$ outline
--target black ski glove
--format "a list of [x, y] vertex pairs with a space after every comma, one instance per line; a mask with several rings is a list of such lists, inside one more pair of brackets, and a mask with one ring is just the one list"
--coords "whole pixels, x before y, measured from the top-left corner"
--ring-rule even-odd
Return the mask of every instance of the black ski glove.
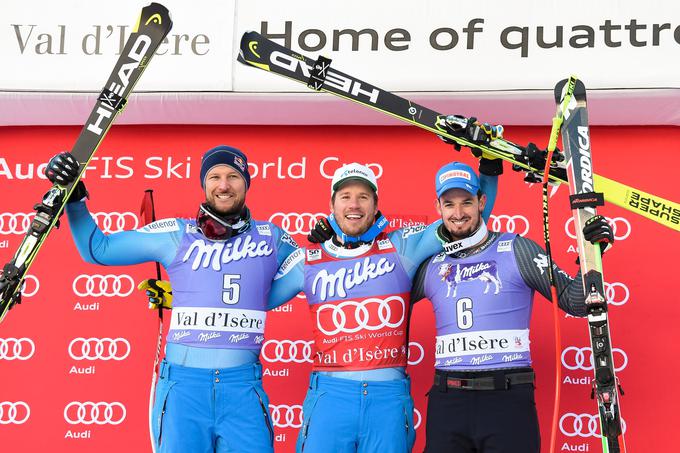
[[70, 152], [62, 152], [52, 157], [45, 168], [45, 174], [48, 180], [54, 184], [66, 185], [74, 181], [78, 177], [79, 164]]
[[[52, 157], [45, 168], [45, 174], [48, 180], [54, 184], [66, 185], [72, 182], [77, 178], [79, 166], [73, 155], [69, 152], [62, 152]], [[74, 187], [69, 198], [66, 203], [81, 201], [90, 197], [81, 179]]]
[[587, 220], [583, 229], [584, 238], [593, 244], [598, 243], [600, 244], [601, 252], [602, 254], [611, 247], [614, 241], [614, 236], [612, 228], [604, 217], [600, 215], [596, 215]]
[[310, 232], [306, 238], [312, 243], [321, 243], [325, 242], [333, 237], [334, 232], [327, 218], [324, 217], [317, 220], [317, 222], [314, 227]]
[[499, 158], [493, 157], [479, 149], [472, 149], [472, 154], [476, 157], [480, 158], [479, 165], [478, 169], [480, 174], [484, 174], [490, 176], [497, 176], [503, 174], [503, 160]]

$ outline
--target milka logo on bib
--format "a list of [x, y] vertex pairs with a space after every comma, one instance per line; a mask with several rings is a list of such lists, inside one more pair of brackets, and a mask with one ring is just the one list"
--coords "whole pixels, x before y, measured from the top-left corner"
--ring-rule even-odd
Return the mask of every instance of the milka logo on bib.
[[[396, 266], [385, 258], [380, 258], [376, 263], [372, 262], [370, 258], [366, 256], [363, 260], [356, 263], [353, 268], [341, 268], [331, 275], [324, 269], [319, 272], [315, 277], [312, 286], [312, 293], [316, 295], [318, 291], [321, 300], [326, 300], [327, 297], [331, 297], [338, 296], [343, 298], [347, 296], [346, 291], [371, 279], [374, 279], [393, 271]], [[320, 285], [317, 289], [317, 283]]]
[[[484, 294], [488, 293], [491, 283], [495, 284], [495, 289], [494, 294], [498, 294], [502, 285], [497, 272], [496, 261], [489, 261], [466, 265], [447, 263], [440, 264], [438, 274], [447, 285], [447, 297], [456, 297], [457, 286], [462, 282], [478, 280], [486, 283]], [[453, 295], [451, 296], [451, 290], [453, 290]]]
[[184, 262], [189, 261], [194, 251], [196, 252], [192, 266], [192, 270], [197, 270], [200, 266], [205, 268], [212, 267], [215, 271], [220, 271], [223, 264], [247, 258], [253, 258], [267, 256], [273, 254], [273, 249], [269, 247], [266, 241], [254, 242], [250, 236], [246, 236], [244, 241], [243, 237], [238, 237], [232, 242], [219, 242], [207, 243], [202, 239], [195, 240], [188, 249], [182, 260]]

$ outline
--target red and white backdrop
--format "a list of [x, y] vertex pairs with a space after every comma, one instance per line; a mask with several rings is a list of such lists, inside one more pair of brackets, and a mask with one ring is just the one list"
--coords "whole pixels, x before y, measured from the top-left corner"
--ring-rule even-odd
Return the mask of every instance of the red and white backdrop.
[[[103, 267], [84, 263], [76, 252], [65, 217], [60, 228], [50, 236], [28, 276], [22, 304], [11, 311], [0, 327], [0, 438], [4, 452], [85, 452], [150, 451], [147, 417], [149, 387], [157, 330], [157, 314], [147, 309], [145, 297], [135, 290], [136, 283], [155, 274], [153, 263], [127, 267]], [[341, 163], [355, 161], [369, 164], [379, 177], [381, 210], [392, 218], [393, 228], [435, 219], [433, 179], [438, 167], [451, 160], [475, 161], [467, 152], [458, 153], [429, 134], [410, 127], [115, 126], [88, 168], [85, 181], [91, 194], [90, 208], [106, 233], [140, 227], [138, 213], [144, 189], [154, 188], [158, 217], [193, 216], [203, 196], [197, 179], [201, 153], [219, 143], [239, 147], [249, 155], [253, 183], [247, 200], [256, 218], [276, 223], [295, 236], [301, 245], [316, 215], [327, 213], [330, 176]], [[613, 222], [617, 243], [603, 260], [610, 306], [615, 365], [626, 393], [622, 405], [629, 451], [665, 451], [667, 428], [680, 424], [674, 381], [680, 370], [672, 349], [680, 340], [674, 321], [680, 313], [674, 273], [680, 248], [677, 233], [612, 205], [600, 209]], [[70, 147], [80, 129], [73, 127], [5, 127], [0, 132], [0, 262], [9, 261], [31, 219], [31, 207], [49, 186], [42, 176], [42, 165], [52, 154]], [[305, 299], [298, 298], [269, 314], [262, 358], [275, 428], [277, 452], [291, 452], [301, 421], [301, 407], [311, 366], [310, 323]], [[675, 169], [680, 167], [680, 131], [674, 128], [650, 127], [642, 128], [592, 128], [595, 170], [600, 174], [666, 198], [680, 200]], [[560, 359], [563, 374], [558, 451], [600, 451], [595, 405], [590, 398], [592, 366], [585, 320], [561, 316], [563, 350]], [[523, 183], [521, 175], [505, 168], [490, 228], [520, 233], [542, 243], [540, 189]], [[416, 406], [417, 452], [423, 448], [427, 393], [433, 376], [434, 319], [428, 302], [420, 302], [413, 310], [409, 358]], [[544, 452], [549, 442], [555, 360], [550, 303], [539, 296], [535, 303], [531, 335]], [[567, 204], [565, 186], [552, 197], [552, 239], [557, 262], [570, 273], [576, 273], [574, 230]], [[507, 128], [509, 140], [545, 144], [549, 129], [539, 127]]]

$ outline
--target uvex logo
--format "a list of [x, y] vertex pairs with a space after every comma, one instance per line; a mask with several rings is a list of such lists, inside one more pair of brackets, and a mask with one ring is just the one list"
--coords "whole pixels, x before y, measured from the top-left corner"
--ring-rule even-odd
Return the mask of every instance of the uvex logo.
[[118, 97], [122, 97], [124, 92], [130, 81], [129, 77], [140, 64], [151, 43], [151, 37], [141, 34], [137, 38], [128, 55], [127, 56], [132, 60], [122, 64], [118, 72], [119, 82], [112, 82], [108, 89], [112, 93], [103, 93], [98, 100], [98, 107], [96, 113], [96, 118], [87, 125], [87, 130], [99, 136], [103, 133], [102, 121], [111, 117], [113, 113], [118, 106]]
[[[362, 88], [362, 83], [347, 76], [339, 74], [331, 69], [327, 70], [324, 84], [350, 94], [355, 97], [364, 96], [370, 102], [374, 104], [377, 102], [380, 91], [374, 87], [367, 89]], [[298, 65], [300, 70], [306, 78], [310, 77], [312, 68], [305, 62], [285, 54], [278, 51], [273, 51], [270, 56], [270, 63], [291, 72], [297, 72]]]

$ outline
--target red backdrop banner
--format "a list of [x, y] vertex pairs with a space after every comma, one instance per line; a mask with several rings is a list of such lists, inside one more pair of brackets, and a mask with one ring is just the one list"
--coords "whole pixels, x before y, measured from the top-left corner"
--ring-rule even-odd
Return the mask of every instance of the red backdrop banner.
[[[136, 282], [156, 275], [153, 263], [124, 267], [107, 267], [85, 264], [76, 252], [65, 216], [61, 228], [52, 233], [28, 274], [22, 304], [11, 311], [0, 327], [0, 449], [5, 452], [87, 452], [150, 451], [147, 413], [158, 320], [136, 288]], [[370, 165], [380, 180], [380, 207], [395, 228], [436, 220], [434, 178], [437, 168], [454, 159], [476, 165], [469, 152], [457, 152], [422, 130], [405, 127], [114, 126], [86, 172], [85, 181], [91, 195], [89, 206], [105, 233], [140, 227], [139, 208], [145, 189], [153, 188], [158, 217], [192, 217], [203, 198], [198, 178], [201, 153], [220, 143], [240, 148], [249, 156], [252, 184], [246, 200], [256, 219], [271, 221], [291, 233], [302, 246], [315, 218], [328, 212], [330, 178], [340, 164], [355, 161]], [[674, 323], [680, 311], [672, 276], [680, 246], [676, 232], [609, 204], [600, 210], [613, 224], [617, 243], [604, 257], [615, 363], [624, 391], [622, 410], [629, 451], [666, 451], [668, 428], [680, 424], [674, 382], [680, 367], [668, 354], [680, 338]], [[555, 360], [561, 360], [563, 379], [558, 451], [601, 451], [595, 402], [590, 399], [592, 364], [585, 320], [561, 317], [563, 353], [554, 358], [551, 303], [537, 295], [531, 327], [532, 353], [537, 374], [537, 401], [544, 452], [548, 449]], [[10, 260], [32, 218], [31, 208], [50, 186], [41, 173], [48, 157], [71, 146], [80, 129], [72, 127], [21, 127], [0, 129], [0, 262]], [[262, 359], [275, 429], [277, 452], [292, 452], [302, 418], [301, 409], [311, 365], [311, 326], [305, 299], [300, 297], [268, 314]], [[680, 167], [680, 130], [651, 126], [637, 131], [631, 128], [592, 128], [593, 165], [597, 173], [666, 198], [680, 200], [675, 170]], [[542, 244], [540, 187], [528, 185], [506, 165], [489, 228], [522, 234]], [[426, 398], [433, 376], [434, 319], [429, 302], [417, 303], [412, 314], [409, 366], [416, 406], [417, 451], [423, 451]], [[576, 246], [565, 186], [551, 197], [551, 235], [557, 263], [574, 275]], [[533, 141], [545, 146], [549, 132], [547, 128], [511, 128], [506, 137], [518, 143]]]

